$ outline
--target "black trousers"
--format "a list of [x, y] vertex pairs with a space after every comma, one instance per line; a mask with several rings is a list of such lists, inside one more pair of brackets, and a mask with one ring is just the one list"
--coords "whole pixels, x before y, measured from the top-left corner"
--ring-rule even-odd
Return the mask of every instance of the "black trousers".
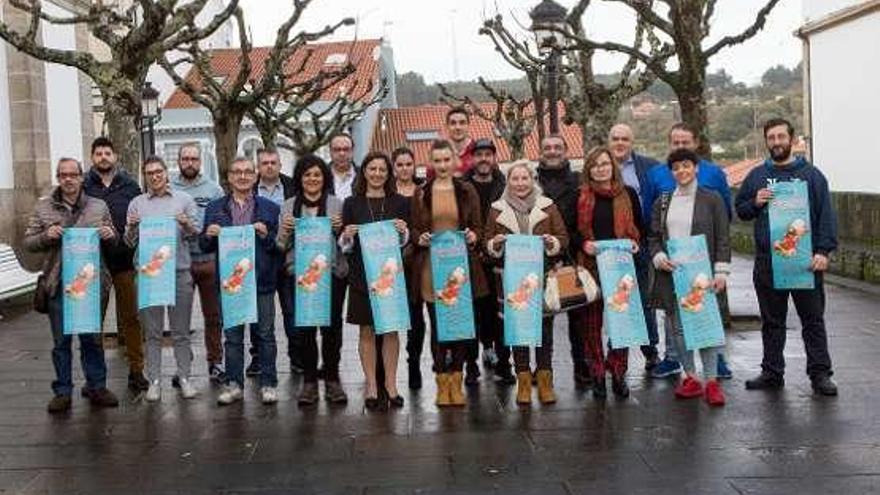
[[[445, 342], [439, 342], [437, 338], [436, 311], [434, 303], [427, 303], [431, 327], [431, 346], [434, 364], [434, 371], [438, 373], [447, 373], [463, 371], [469, 348], [472, 345], [476, 345], [476, 339]], [[447, 360], [447, 355], [451, 356], [451, 360]]]
[[[317, 382], [318, 377], [317, 373], [319, 352], [317, 341], [317, 335], [320, 330], [321, 337], [320, 356], [323, 361], [325, 381], [339, 381], [339, 367], [343, 337], [343, 307], [347, 286], [347, 280], [333, 276], [331, 292], [331, 325], [324, 327], [296, 327], [287, 333], [288, 341], [288, 355], [293, 363], [301, 364], [304, 370], [304, 382]], [[289, 281], [293, 292], [293, 278]]]
[[567, 313], [569, 334], [568, 335], [571, 348], [570, 352], [573, 365], [576, 373], [582, 372], [587, 373], [589, 368], [587, 364], [585, 351], [586, 321], [586, 307], [572, 310]]
[[425, 324], [423, 308], [423, 303], [420, 301], [416, 303], [409, 302], [409, 312], [411, 324], [411, 328], [407, 335], [406, 349], [407, 353], [407, 360], [410, 367], [418, 367], [420, 362], [425, 338]]
[[753, 280], [761, 312], [763, 351], [762, 369], [770, 374], [781, 377], [784, 373], [785, 363], [783, 353], [786, 341], [786, 324], [789, 296], [793, 301], [800, 320], [807, 359], [807, 373], [811, 378], [832, 374], [824, 316], [825, 302], [823, 276], [820, 272], [815, 274], [815, 288], [811, 290], [778, 290], [773, 288], [773, 280], [770, 260], [756, 259], [753, 274]]

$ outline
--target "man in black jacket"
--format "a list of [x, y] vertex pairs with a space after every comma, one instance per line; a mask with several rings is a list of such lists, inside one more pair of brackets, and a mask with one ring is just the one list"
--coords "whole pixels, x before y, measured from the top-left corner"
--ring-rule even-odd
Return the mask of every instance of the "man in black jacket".
[[[120, 338], [120, 342], [124, 341], [129, 368], [128, 387], [134, 392], [146, 391], [149, 384], [143, 374], [144, 366], [143, 335], [138, 317], [136, 297], [134, 251], [123, 243], [102, 243], [102, 255], [111, 274], [115, 297], [117, 332]], [[83, 187], [86, 195], [103, 200], [109, 208], [114, 226], [117, 232], [124, 232], [127, 219], [128, 206], [132, 199], [142, 193], [137, 181], [117, 165], [117, 157], [113, 143], [107, 137], [98, 137], [93, 142], [91, 148], [91, 157], [92, 165], [85, 179]], [[102, 315], [105, 315], [109, 300], [109, 290], [102, 299]]]
[[[569, 244], [571, 259], [575, 259], [576, 249], [584, 243], [577, 227], [577, 205], [581, 180], [580, 174], [573, 171], [567, 158], [567, 144], [561, 135], [552, 134], [546, 136], [541, 142], [541, 158], [537, 170], [539, 183], [545, 196], [553, 200], [562, 216], [570, 238]], [[589, 386], [591, 382], [590, 375], [585, 356], [585, 312], [581, 309], [568, 312], [569, 338], [574, 369], [574, 379], [577, 386]]]
[[[493, 368], [497, 379], [505, 385], [512, 385], [516, 382], [511, 370], [510, 359], [510, 348], [504, 346], [501, 322], [498, 317], [499, 310], [497, 298], [497, 288], [494, 271], [495, 264], [485, 253], [481, 253], [482, 265], [489, 283], [489, 294], [475, 301], [475, 311], [478, 324], [477, 328], [479, 340], [483, 345], [483, 358], [489, 367]], [[472, 151], [474, 163], [472, 168], [463, 177], [474, 186], [480, 198], [481, 215], [482, 223], [485, 225], [491, 204], [500, 198], [505, 188], [505, 179], [497, 164], [496, 147], [490, 139], [479, 139], [474, 142]], [[475, 341], [468, 355], [468, 367], [475, 367], [479, 356], [479, 345]], [[470, 371], [467, 378], [471, 378]]]

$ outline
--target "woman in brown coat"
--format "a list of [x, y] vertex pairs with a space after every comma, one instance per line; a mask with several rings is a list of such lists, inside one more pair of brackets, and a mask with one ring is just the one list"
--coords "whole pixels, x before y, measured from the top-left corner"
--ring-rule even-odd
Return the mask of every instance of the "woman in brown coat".
[[[557, 208], [550, 199], [543, 195], [527, 162], [517, 162], [508, 169], [506, 188], [500, 199], [492, 204], [488, 216], [485, 234], [487, 253], [495, 258], [502, 258], [506, 236], [510, 234], [542, 235], [545, 247], [545, 269], [550, 269], [555, 258], [563, 253], [568, 245], [568, 234], [563, 220]], [[552, 381], [553, 314], [542, 319], [542, 345], [535, 349], [537, 368], [538, 395], [541, 402], [547, 404], [555, 402]], [[531, 403], [530, 348], [516, 345], [513, 349], [518, 388], [517, 403], [524, 405]]]
[[[467, 355], [468, 341], [438, 342], [432, 276], [430, 266], [430, 247], [432, 234], [446, 230], [463, 230], [469, 250], [469, 259], [471, 283], [474, 300], [488, 293], [486, 280], [479, 264], [478, 254], [476, 250], [482, 228], [478, 195], [472, 185], [452, 177], [457, 164], [457, 159], [450, 143], [442, 140], [434, 142], [431, 152], [434, 175], [414, 196], [412, 204], [411, 230], [415, 248], [413, 259], [415, 273], [420, 274], [418, 286], [409, 289], [417, 292], [411, 298], [418, 296], [427, 303], [432, 327], [431, 340], [437, 384], [437, 395], [436, 402], [438, 406], [464, 406], [465, 402], [462, 386], [464, 363]], [[446, 359], [447, 354], [451, 354], [451, 362]]]

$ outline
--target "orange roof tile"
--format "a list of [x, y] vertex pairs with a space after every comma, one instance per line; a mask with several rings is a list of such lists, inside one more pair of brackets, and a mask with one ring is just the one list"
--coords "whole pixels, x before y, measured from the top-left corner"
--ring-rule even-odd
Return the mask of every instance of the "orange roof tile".
[[[442, 104], [434, 104], [381, 110], [374, 129], [371, 150], [389, 152], [399, 146], [406, 145], [414, 151], [416, 164], [426, 164], [429, 160], [429, 153], [433, 138], [428, 138], [428, 133], [433, 132], [440, 138], [444, 135], [446, 113], [450, 107]], [[494, 124], [476, 116], [471, 116], [470, 133], [473, 138], [491, 138], [497, 146], [499, 162], [510, 161], [510, 150], [504, 141], [494, 132]], [[569, 158], [583, 158], [582, 134], [578, 125], [566, 126], [562, 124], [561, 131], [569, 147]], [[525, 152], [528, 159], [534, 161], [538, 160], [540, 153], [537, 130], [526, 141]], [[407, 139], [407, 133], [411, 133], [419, 131], [426, 133], [419, 139]], [[480, 105], [491, 115], [494, 104], [484, 103]], [[560, 120], [564, 114], [564, 107], [560, 103]]]
[[727, 176], [727, 180], [729, 187], [739, 187], [747, 176], [749, 172], [764, 162], [764, 159], [750, 159], [737, 162], [724, 167], [723, 170]]
[[[311, 43], [307, 45], [312, 54], [302, 71], [298, 71], [306, 56], [308, 50], [298, 50], [287, 62], [285, 66], [289, 81], [305, 80], [317, 74], [333, 54], [345, 54], [356, 67], [356, 71], [350, 76], [333, 87], [321, 97], [325, 100], [333, 100], [343, 88], [348, 91], [355, 90], [357, 94], [361, 94], [368, 88], [370, 83], [377, 84], [379, 77], [379, 61], [376, 55], [382, 43], [381, 39], [317, 43]], [[211, 66], [217, 76], [226, 77], [230, 82], [237, 74], [242, 52], [239, 48], [211, 50]], [[258, 79], [262, 76], [265, 62], [271, 52], [271, 47], [254, 47], [250, 54], [252, 69], [251, 79]], [[178, 87], [164, 105], [164, 109], [194, 108], [198, 106]], [[193, 68], [186, 76], [187, 81], [198, 81], [198, 73]]]

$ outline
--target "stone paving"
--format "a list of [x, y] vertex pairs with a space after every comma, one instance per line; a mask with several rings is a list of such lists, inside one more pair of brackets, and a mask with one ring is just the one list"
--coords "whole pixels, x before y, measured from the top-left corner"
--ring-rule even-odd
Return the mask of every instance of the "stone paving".
[[[200, 331], [196, 335], [196, 381], [202, 393], [196, 401], [181, 401], [170, 387], [172, 356], [167, 348], [165, 386], [161, 403], [147, 404], [126, 396], [126, 364], [116, 349], [108, 350], [111, 388], [124, 398], [120, 409], [94, 411], [77, 395], [70, 415], [53, 418], [45, 412], [52, 372], [47, 317], [33, 313], [0, 321], [0, 493], [127, 494], [271, 494], [524, 493], [547, 494], [737, 494], [880, 493], [880, 433], [877, 358], [880, 353], [880, 312], [878, 295], [832, 286], [828, 290], [828, 323], [840, 398], [814, 398], [804, 371], [804, 356], [797, 319], [791, 310], [787, 387], [779, 393], [745, 392], [742, 381], [758, 370], [762, 346], [754, 319], [738, 319], [727, 346], [735, 378], [725, 384], [729, 405], [712, 410], [702, 401], [676, 401], [670, 381], [645, 379], [639, 354], [631, 356], [629, 381], [633, 392], [630, 399], [598, 402], [572, 383], [564, 318], [557, 319], [555, 363], [558, 404], [517, 408], [513, 389], [501, 387], [485, 379], [470, 394], [467, 409], [440, 412], [433, 404], [434, 385], [427, 378], [424, 390], [412, 393], [405, 389], [406, 373], [399, 377], [406, 404], [402, 410], [378, 413], [364, 411], [355, 329], [346, 327], [342, 379], [351, 399], [347, 406], [335, 409], [323, 403], [313, 410], [300, 410], [294, 401], [300, 377], [288, 373], [287, 360], [279, 352], [280, 402], [268, 408], [259, 403], [254, 385], [249, 383], [244, 403], [220, 409], [215, 403], [216, 391], [207, 382]], [[756, 309], [747, 260], [737, 259], [730, 303], [735, 315], [747, 316]], [[429, 357], [423, 355], [423, 371], [429, 379]], [[287, 342], [279, 329], [278, 340], [282, 350]], [[82, 382], [78, 364], [74, 364], [77, 383]]]

